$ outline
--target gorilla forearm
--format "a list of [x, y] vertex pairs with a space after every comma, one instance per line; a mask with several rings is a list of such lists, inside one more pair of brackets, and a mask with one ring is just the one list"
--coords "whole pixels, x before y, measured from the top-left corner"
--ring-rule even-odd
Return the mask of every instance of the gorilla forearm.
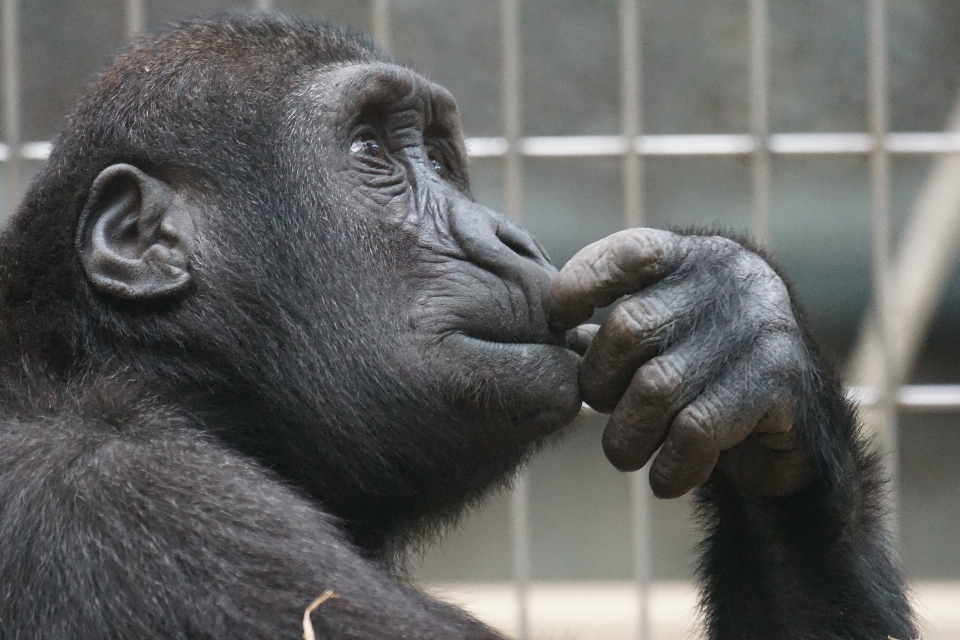
[[855, 418], [838, 385], [830, 383], [830, 389], [818, 389], [806, 418], [820, 423], [809, 426], [819, 455], [814, 479], [808, 487], [794, 496], [750, 499], [717, 472], [697, 493], [699, 512], [707, 531], [699, 572], [703, 585], [703, 602], [711, 639], [859, 638], [918, 638], [902, 581], [883, 522], [883, 487], [877, 457], [865, 451], [864, 443], [856, 433]]
[[580, 379], [584, 401], [611, 415], [603, 436], [605, 454], [616, 467], [629, 472], [650, 462], [650, 485], [659, 497], [676, 497], [698, 487], [702, 516], [709, 529], [700, 572], [705, 585], [705, 608], [712, 636], [718, 639], [915, 637], [901, 578], [883, 526], [882, 490], [879, 469], [857, 432], [855, 414], [827, 367], [822, 365], [786, 285], [760, 253], [727, 238], [635, 229], [612, 235], [579, 252], [561, 271], [553, 285], [552, 319], [564, 329], [586, 319], [596, 307], [618, 303], [590, 340], [581, 364]]

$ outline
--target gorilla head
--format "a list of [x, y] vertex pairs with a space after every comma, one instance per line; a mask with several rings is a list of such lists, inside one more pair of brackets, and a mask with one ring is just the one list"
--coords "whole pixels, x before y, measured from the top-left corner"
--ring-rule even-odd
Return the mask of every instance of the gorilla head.
[[42, 389], [93, 388], [101, 404], [139, 397], [189, 417], [227, 445], [259, 461], [315, 498], [340, 519], [354, 541], [373, 554], [428, 516], [448, 515], [503, 478], [541, 437], [569, 422], [580, 407], [576, 376], [577, 357], [547, 325], [543, 297], [555, 272], [539, 244], [513, 222], [471, 201], [456, 105], [448, 92], [394, 62], [370, 41], [330, 26], [304, 24], [288, 18], [229, 17], [191, 23], [134, 45], [91, 83], [8, 231], [2, 246], [2, 357], [21, 405], [23, 384], [43, 387], [27, 397], [53, 403]]

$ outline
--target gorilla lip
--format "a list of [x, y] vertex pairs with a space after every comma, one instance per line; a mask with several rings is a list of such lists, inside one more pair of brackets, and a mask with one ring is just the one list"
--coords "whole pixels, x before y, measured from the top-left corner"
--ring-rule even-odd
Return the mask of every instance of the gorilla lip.
[[524, 335], [511, 336], [509, 330], [501, 333], [494, 332], [490, 333], [470, 332], [461, 330], [453, 331], [451, 335], [458, 335], [470, 340], [491, 344], [525, 346], [557, 346], [576, 352], [568, 346], [567, 333], [557, 334], [545, 327], [543, 331], [532, 331]]

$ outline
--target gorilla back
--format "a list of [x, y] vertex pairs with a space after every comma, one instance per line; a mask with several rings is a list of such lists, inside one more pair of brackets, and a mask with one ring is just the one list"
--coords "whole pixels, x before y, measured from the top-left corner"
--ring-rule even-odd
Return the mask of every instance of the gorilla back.
[[[618, 469], [636, 469], [661, 448], [650, 473], [655, 493], [670, 498], [699, 486], [710, 530], [703, 564], [706, 612], [715, 638], [912, 637], [911, 617], [881, 523], [876, 465], [865, 451], [840, 387], [819, 363], [781, 279], [757, 252], [723, 238], [631, 229], [586, 248], [558, 274], [538, 243], [514, 222], [472, 201], [456, 105], [447, 91], [394, 62], [370, 40], [337, 28], [273, 15], [228, 15], [185, 23], [135, 43], [88, 86], [0, 245], [0, 638], [295, 638], [305, 606], [326, 589], [338, 594], [313, 615], [318, 634], [334, 638], [490, 638], [499, 636], [461, 611], [429, 599], [398, 576], [390, 561], [410, 542], [502, 484], [545, 438], [573, 420], [584, 399], [612, 416], [602, 445]], [[601, 328], [579, 325], [597, 307], [623, 299]]]

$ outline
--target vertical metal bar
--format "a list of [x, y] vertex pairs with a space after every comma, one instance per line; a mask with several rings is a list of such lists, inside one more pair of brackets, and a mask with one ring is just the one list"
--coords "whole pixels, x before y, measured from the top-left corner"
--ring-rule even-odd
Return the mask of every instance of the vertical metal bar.
[[876, 315], [881, 343], [881, 374], [880, 396], [876, 414], [890, 485], [891, 517], [889, 525], [894, 536], [898, 534], [897, 510], [899, 495], [899, 478], [896, 394], [901, 375], [896, 369], [892, 351], [894, 324], [890, 296], [891, 226], [891, 205], [889, 156], [884, 144], [889, 127], [888, 100], [886, 12], [886, 0], [868, 0], [868, 66], [869, 122], [873, 145], [869, 158], [871, 181], [872, 219], [872, 270]]
[[640, 471], [630, 474], [631, 527], [635, 581], [638, 591], [638, 601], [637, 636], [638, 640], [648, 640], [652, 637], [650, 611], [650, 590], [652, 582], [652, 538], [650, 513], [651, 507], [651, 491], [649, 485], [649, 464]]
[[522, 126], [521, 111], [519, 14], [519, 0], [501, 0], [502, 58], [502, 102], [504, 135], [508, 145], [503, 164], [504, 193], [506, 214], [521, 222], [523, 217], [522, 206], [521, 145]]
[[20, 52], [18, 0], [3, 0], [2, 10], [3, 26], [3, 67], [4, 89], [3, 96], [4, 112], [4, 135], [8, 148], [8, 157], [5, 168], [6, 176], [5, 182], [4, 217], [8, 217], [15, 212], [20, 198], [21, 140], [20, 70]]
[[[623, 225], [627, 228], [640, 226], [643, 221], [643, 160], [639, 153], [638, 138], [642, 129], [642, 71], [641, 28], [639, 0], [619, 0], [621, 95], [621, 132], [626, 142], [622, 168], [623, 194]], [[637, 640], [648, 640], [650, 636], [650, 595], [652, 551], [651, 547], [649, 470], [646, 469], [629, 475], [631, 514], [631, 535], [638, 610], [637, 623]]]
[[765, 244], [769, 239], [770, 183], [770, 156], [768, 144], [769, 130], [769, 62], [768, 13], [767, 0], [749, 0], [750, 24], [750, 97], [751, 129], [754, 140], [754, 151], [752, 155], [752, 185], [751, 234], [758, 243]]
[[626, 141], [626, 145], [622, 168], [623, 182], [623, 223], [626, 228], [641, 226], [643, 219], [643, 171], [642, 158], [638, 152], [638, 137], [642, 130], [641, 75], [642, 71], [641, 62], [642, 57], [640, 31], [640, 17], [639, 0], [620, 0], [619, 10], [621, 70], [621, 132]]
[[529, 640], [530, 636], [529, 607], [529, 584], [531, 576], [531, 565], [529, 531], [529, 488], [527, 471], [523, 469], [517, 477], [514, 484], [511, 503], [512, 517], [512, 530], [514, 577], [517, 594], [517, 640]]
[[375, 39], [389, 51], [392, 47], [390, 35], [391, 35], [390, 20], [390, 9], [389, 0], [372, 0], [372, 18], [373, 32]]
[[[501, 0], [502, 75], [501, 96], [504, 135], [508, 146], [502, 165], [506, 214], [518, 221], [522, 221], [521, 137], [522, 133], [520, 73], [519, 0]], [[518, 618], [517, 622], [518, 640], [530, 640], [529, 607], [529, 584], [531, 571], [529, 517], [529, 489], [526, 471], [521, 471], [515, 483], [512, 501], [514, 576], [517, 593]]]
[[126, 35], [128, 40], [133, 38], [139, 34], [144, 29], [145, 23], [145, 0], [125, 0]]

